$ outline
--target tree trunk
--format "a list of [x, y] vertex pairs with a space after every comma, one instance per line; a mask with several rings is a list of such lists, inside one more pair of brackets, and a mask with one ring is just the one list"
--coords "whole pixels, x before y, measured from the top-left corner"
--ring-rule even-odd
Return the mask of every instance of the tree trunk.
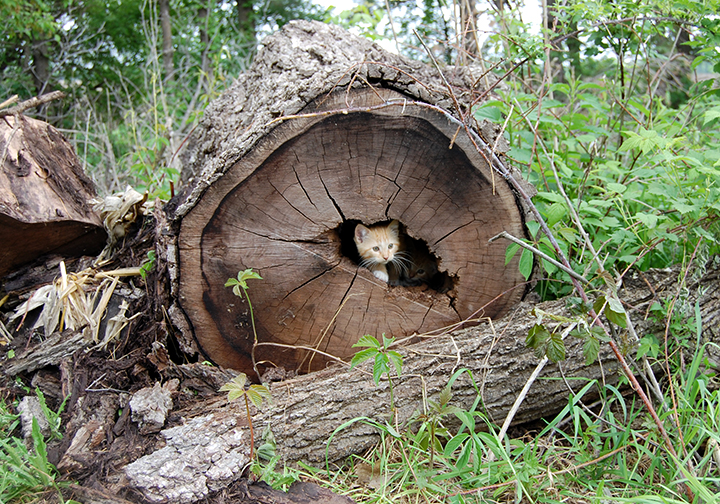
[[33, 60], [31, 72], [36, 90], [38, 96], [44, 94], [48, 91], [48, 87], [50, 78], [49, 40], [34, 40], [31, 45], [32, 59]]
[[19, 114], [0, 118], [0, 157], [3, 169], [0, 173], [0, 242], [2, 246], [0, 253], [0, 277], [44, 254], [53, 253], [72, 256], [84, 254], [95, 254], [102, 249], [107, 236], [101, 225], [99, 217], [90, 206], [90, 200], [96, 195], [93, 183], [83, 172], [79, 162], [69, 142], [54, 128], [43, 122]]
[[[245, 101], [256, 92], [238, 85], [219, 100], [226, 105], [206, 114], [210, 122], [231, 123], [242, 106], [247, 123], [235, 134], [253, 134], [249, 150], [234, 159], [215, 149], [210, 157], [227, 160], [224, 168], [203, 173], [175, 204], [182, 208], [177, 245], [179, 265], [178, 305], [188, 317], [192, 333], [207, 356], [221, 365], [253, 373], [253, 358], [264, 366], [309, 371], [323, 368], [334, 358], [346, 359], [355, 352], [352, 345], [364, 334], [404, 337], [483, 317], [499, 318], [523, 297], [526, 287], [515, 260], [505, 265], [505, 244], [487, 241], [502, 230], [524, 237], [524, 214], [507, 182], [489, 168], [494, 156], [476, 133], [464, 131], [461, 122], [429, 96], [422, 101], [408, 93], [426, 90], [440, 83], [427, 67], [386, 54], [368, 42], [318, 23], [297, 23], [267, 43], [254, 66], [277, 66], [278, 58], [287, 65], [279, 77], [270, 70], [257, 70], [262, 80], [247, 80], [261, 92], [285, 81], [284, 102], [260, 95], [262, 110], [248, 110]], [[369, 225], [399, 219], [408, 236], [425, 243], [436, 259], [440, 272], [437, 280], [421, 286], [390, 286], [360, 266], [352, 232], [358, 223]], [[340, 86], [329, 95], [320, 87], [298, 99], [306, 84], [297, 74], [313, 79], [322, 71], [341, 75], [368, 58], [389, 63], [368, 69], [368, 73], [388, 71], [394, 80], [380, 78], [377, 86], [366, 87], [366, 77]], [[249, 302], [224, 286], [226, 281], [248, 267], [260, 273], [263, 279], [249, 281]], [[352, 63], [329, 52], [338, 43], [355, 46]], [[314, 55], [324, 50], [321, 68], [312, 70]], [[205, 133], [221, 141], [225, 133], [212, 128]], [[276, 115], [283, 110], [286, 119], [264, 122], [264, 117]], [[311, 99], [315, 100], [302, 109], [291, 109]], [[326, 80], [326, 88], [338, 82], [335, 77]]]
[[165, 75], [165, 80], [170, 81], [173, 77], [174, 66], [173, 61], [173, 53], [172, 30], [171, 24], [169, 0], [160, 0], [159, 3], [161, 29], [162, 33], [162, 56]]
[[205, 83], [205, 89], [208, 94], [210, 91], [210, 83], [212, 80], [210, 61], [210, 38], [208, 33], [209, 11], [207, 7], [203, 6], [198, 9], [198, 17], [200, 32], [200, 44], [202, 48], [201, 61], [201, 73], [200, 77], [201, 81]]
[[254, 53], [254, 49], [257, 41], [255, 22], [255, 14], [252, 0], [237, 0], [237, 13], [238, 25], [241, 35], [248, 46], [248, 53], [250, 54]]

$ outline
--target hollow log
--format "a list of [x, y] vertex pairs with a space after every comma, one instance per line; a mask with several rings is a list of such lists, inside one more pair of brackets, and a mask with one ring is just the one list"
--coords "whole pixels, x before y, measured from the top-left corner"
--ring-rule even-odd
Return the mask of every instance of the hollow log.
[[[494, 150], [505, 145], [492, 128], [481, 128], [468, 117], [470, 106], [483, 92], [467, 70], [447, 69], [448, 77], [422, 64], [387, 53], [370, 42], [323, 23], [293, 22], [266, 41], [251, 70], [210, 108], [187, 156], [189, 180], [186, 191], [169, 206], [170, 219], [177, 223], [177, 242], [171, 245], [176, 300], [175, 321], [213, 362], [251, 374], [254, 360], [262, 368], [280, 367], [310, 371], [324, 368], [334, 358], [346, 359], [356, 351], [351, 347], [364, 333], [402, 338], [483, 317], [498, 318], [523, 298], [526, 285], [515, 260], [505, 264], [505, 244], [487, 241], [501, 231], [524, 237], [524, 211], [510, 185], [493, 170], [501, 162]], [[439, 274], [421, 284], [390, 285], [361, 266], [352, 233], [357, 224], [374, 225], [398, 220], [408, 242], [425, 247]], [[250, 267], [263, 277], [248, 282], [252, 310], [245, 295], [235, 296], [224, 282]]]
[[43, 122], [19, 114], [0, 118], [0, 163], [3, 168], [0, 175], [0, 277], [33, 260], [42, 255], [52, 253], [65, 256], [94, 255], [102, 249], [107, 236], [101, 225], [99, 217], [92, 209], [90, 201], [95, 195], [94, 184], [84, 173], [71, 145], [55, 128]]

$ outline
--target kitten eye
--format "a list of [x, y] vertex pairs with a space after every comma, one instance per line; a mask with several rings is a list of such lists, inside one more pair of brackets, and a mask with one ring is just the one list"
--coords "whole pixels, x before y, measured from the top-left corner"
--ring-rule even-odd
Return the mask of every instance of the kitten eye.
[[423, 269], [419, 269], [417, 272], [417, 274], [421, 275], [425, 273], [425, 270]]
[[393, 244], [392, 243], [388, 245], [388, 249], [392, 249], [393, 248]]
[[377, 252], [379, 251], [379, 247], [378, 246], [374, 246], [373, 249], [373, 251]]

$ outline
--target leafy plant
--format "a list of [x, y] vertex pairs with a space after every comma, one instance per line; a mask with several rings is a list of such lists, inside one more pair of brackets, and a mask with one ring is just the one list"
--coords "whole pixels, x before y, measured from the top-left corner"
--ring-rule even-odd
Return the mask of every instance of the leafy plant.
[[258, 337], [256, 329], [252, 304], [248, 292], [247, 280], [252, 279], [263, 279], [258, 273], [253, 271], [251, 267], [243, 271], [239, 271], [236, 278], [230, 278], [225, 282], [225, 287], [232, 287], [233, 293], [237, 296], [241, 298], [244, 296], [248, 304], [250, 312], [250, 316], [254, 339], [253, 349], [251, 353], [253, 365], [256, 375], [260, 377], [256, 364], [254, 354], [258, 341]]
[[373, 380], [377, 386], [382, 375], [387, 373], [390, 393], [390, 403], [391, 409], [394, 413], [395, 409], [393, 390], [393, 384], [390, 373], [392, 364], [395, 370], [397, 378], [401, 376], [403, 360], [402, 356], [396, 351], [389, 349], [396, 338], [387, 338], [383, 332], [381, 344], [375, 337], [369, 335], [365, 335], [360, 338], [358, 342], [353, 345], [353, 348], [362, 347], [366, 347], [365, 350], [358, 351], [353, 357], [351, 361], [351, 369], [363, 362], [370, 359], [374, 359], [373, 370]]
[[147, 251], [147, 259], [141, 264], [140, 269], [140, 275], [144, 281], [146, 280], [148, 275], [152, 270], [155, 266], [156, 260], [156, 254], [154, 250]]
[[36, 387], [35, 391], [38, 398], [41, 410], [46, 418], [50, 428], [50, 433], [51, 439], [62, 439], [62, 433], [60, 432], [61, 422], [61, 415], [70, 396], [70, 393], [65, 397], [59, 407], [57, 413], [47, 406], [46, 400], [44, 395], [40, 389]]
[[249, 405], [252, 402], [258, 410], [262, 407], [263, 401], [269, 401], [272, 395], [265, 385], [259, 384], [252, 384], [246, 387], [247, 377], [244, 373], [240, 373], [229, 382], [222, 386], [219, 390], [228, 392], [228, 400], [232, 401], [242, 397], [244, 400], [249, 428], [250, 434], [250, 460], [254, 460], [254, 430]]

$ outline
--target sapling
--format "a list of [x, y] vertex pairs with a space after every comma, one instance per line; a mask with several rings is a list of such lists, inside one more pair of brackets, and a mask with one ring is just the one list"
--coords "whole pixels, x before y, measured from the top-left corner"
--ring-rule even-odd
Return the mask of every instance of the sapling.
[[234, 379], [222, 386], [219, 391], [228, 391], [228, 400], [231, 401], [243, 397], [245, 402], [246, 412], [250, 433], [250, 460], [252, 461], [254, 457], [254, 433], [252, 419], [249, 407], [250, 401], [259, 409], [261, 408], [264, 400], [269, 401], [271, 397], [271, 393], [265, 385], [259, 384], [253, 384], [246, 388], [247, 379], [247, 375], [243, 373], [239, 373]]
[[247, 279], [263, 279], [258, 273], [253, 271], [251, 267], [243, 271], [239, 271], [236, 278], [230, 278], [225, 282], [225, 287], [233, 287], [233, 293], [237, 296], [241, 298], [244, 296], [248, 303], [254, 339], [251, 355], [252, 358], [253, 368], [258, 378], [260, 377], [255, 360], [255, 348], [258, 343], [258, 338], [254, 320], [254, 314], [252, 304], [248, 294], [248, 290]]

